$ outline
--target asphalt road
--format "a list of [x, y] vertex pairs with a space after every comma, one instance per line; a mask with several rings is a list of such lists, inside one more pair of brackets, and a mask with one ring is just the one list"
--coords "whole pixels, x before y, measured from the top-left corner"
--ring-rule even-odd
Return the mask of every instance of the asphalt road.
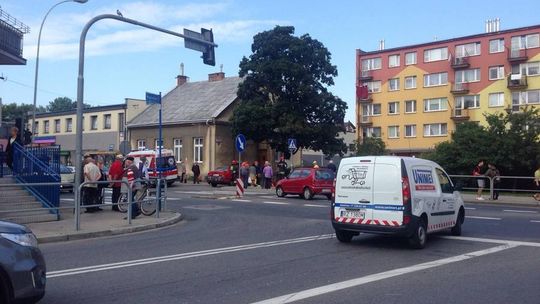
[[360, 235], [350, 244], [341, 244], [334, 238], [329, 218], [329, 202], [321, 197], [311, 201], [305, 201], [296, 197], [281, 199], [271, 195], [249, 195], [241, 200], [191, 198], [212, 190], [205, 186], [181, 186], [171, 187], [169, 208], [185, 213], [185, 221], [172, 227], [130, 235], [42, 245], [48, 268], [47, 294], [41, 303], [252, 303], [283, 303], [290, 300], [302, 303], [540, 303], [540, 209], [507, 205], [468, 204], [462, 238], [451, 237], [447, 234], [432, 235], [425, 250], [410, 250], [405, 240], [371, 235]]

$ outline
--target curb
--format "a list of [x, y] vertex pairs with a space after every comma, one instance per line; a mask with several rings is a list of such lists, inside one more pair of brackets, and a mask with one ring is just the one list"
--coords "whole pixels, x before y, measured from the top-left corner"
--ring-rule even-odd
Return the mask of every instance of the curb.
[[490, 200], [481, 201], [475, 200], [464, 200], [464, 203], [469, 204], [489, 205], [490, 206], [510, 206], [531, 207], [540, 207], [540, 202], [507, 202], [499, 201], [501, 202]]
[[112, 229], [99, 231], [80, 232], [75, 232], [62, 235], [54, 235], [41, 237], [37, 237], [39, 245], [40, 244], [58, 242], [63, 242], [67, 241], [78, 240], [108, 236], [112, 236], [131, 233], [145, 231], [164, 227], [168, 226], [173, 225], [183, 220], [184, 216], [182, 213], [175, 213], [173, 217], [161, 222], [143, 225], [133, 225], [129, 227], [124, 227], [116, 229]]

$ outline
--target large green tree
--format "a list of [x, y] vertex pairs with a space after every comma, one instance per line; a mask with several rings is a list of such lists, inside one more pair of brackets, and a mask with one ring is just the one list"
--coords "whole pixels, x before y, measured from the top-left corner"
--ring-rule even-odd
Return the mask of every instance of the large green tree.
[[254, 36], [251, 56], [242, 58], [239, 75], [245, 79], [240, 85], [238, 91], [239, 102], [231, 119], [234, 134], [242, 133], [248, 138], [258, 142], [267, 141], [271, 146], [279, 151], [287, 151], [287, 138], [296, 138], [298, 146], [315, 150], [322, 150], [324, 154], [343, 154], [346, 150], [346, 145], [336, 136], [343, 128], [343, 121], [347, 104], [327, 90], [334, 84], [333, 77], [337, 76], [337, 67], [331, 64], [331, 54], [322, 43], [305, 34], [299, 37], [294, 36], [294, 26], [276, 26], [273, 30], [261, 32]]
[[[10, 103], [8, 104], [2, 104], [2, 121], [14, 122], [16, 118], [26, 119], [33, 110], [33, 104], [24, 104]], [[41, 106], [37, 106], [36, 113], [45, 112], [45, 108]]]
[[[73, 110], [77, 108], [77, 102], [72, 100], [68, 97], [58, 97], [51, 101], [50, 101], [46, 108], [48, 112], [52, 112], [65, 111]], [[84, 108], [88, 108], [91, 107], [89, 104], [84, 104]]]

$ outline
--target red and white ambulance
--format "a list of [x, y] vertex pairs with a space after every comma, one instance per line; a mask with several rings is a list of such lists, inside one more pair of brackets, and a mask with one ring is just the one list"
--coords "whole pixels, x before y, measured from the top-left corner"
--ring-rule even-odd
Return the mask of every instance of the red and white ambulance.
[[[159, 158], [159, 151], [155, 150], [140, 150], [131, 152], [126, 156], [130, 156], [134, 158], [134, 164], [139, 165], [143, 156], [147, 158], [146, 159], [150, 180], [154, 185], [159, 175], [159, 171], [161, 172], [163, 178], [165, 178], [168, 186], [172, 185], [178, 178], [178, 170], [176, 165], [176, 161], [173, 154], [173, 151], [169, 149], [161, 149], [161, 158]], [[156, 170], [157, 167], [159, 170]]]

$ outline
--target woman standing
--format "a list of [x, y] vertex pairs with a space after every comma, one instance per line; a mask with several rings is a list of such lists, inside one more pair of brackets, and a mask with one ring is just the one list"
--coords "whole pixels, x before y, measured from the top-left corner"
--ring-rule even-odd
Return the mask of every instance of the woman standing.
[[264, 181], [264, 188], [266, 189], [270, 189], [272, 185], [273, 170], [268, 161], [266, 161], [265, 164], [263, 171]]

